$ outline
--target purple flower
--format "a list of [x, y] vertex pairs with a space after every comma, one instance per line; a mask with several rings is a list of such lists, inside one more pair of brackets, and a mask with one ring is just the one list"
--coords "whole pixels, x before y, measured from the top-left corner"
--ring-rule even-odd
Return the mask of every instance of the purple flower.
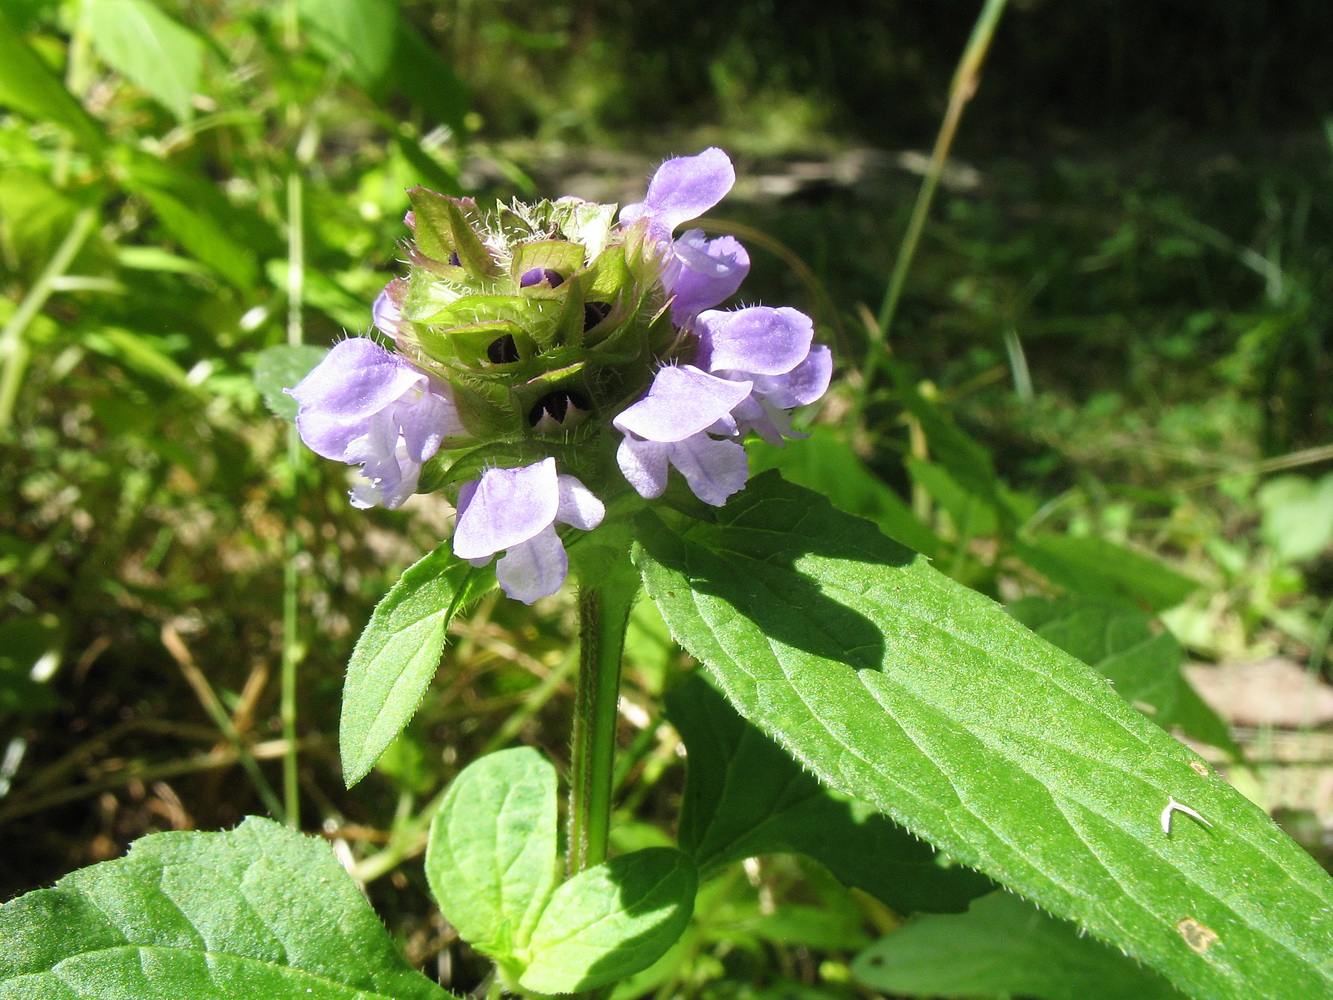
[[558, 591], [568, 572], [568, 557], [554, 525], [561, 522], [588, 531], [602, 522], [606, 508], [575, 476], [557, 474], [555, 458], [547, 458], [538, 463], [518, 469], [486, 469], [480, 480], [465, 484], [459, 492], [457, 522], [452, 544], [456, 555], [477, 565], [485, 565], [496, 552], [505, 552], [496, 565], [496, 578], [507, 595], [528, 604]]
[[662, 164], [651, 179], [645, 201], [625, 206], [619, 216], [623, 227], [645, 218], [649, 235], [664, 245], [667, 255], [662, 274], [663, 287], [672, 297], [672, 318], [676, 324], [684, 327], [695, 314], [718, 304], [733, 294], [749, 272], [750, 260], [743, 246], [730, 235], [707, 241], [701, 229], [690, 229], [673, 241], [672, 233], [679, 225], [703, 214], [720, 201], [735, 183], [735, 171], [727, 154], [716, 148], [709, 148], [694, 156], [674, 158]]
[[351, 504], [363, 508], [378, 504], [390, 509], [398, 507], [415, 491], [423, 463], [438, 450], [443, 439], [464, 434], [447, 388], [367, 338], [353, 338], [340, 343], [295, 387], [286, 391], [298, 401], [297, 429], [306, 445], [321, 456], [360, 467], [365, 479], [351, 490]]
[[654, 498], [664, 491], [669, 466], [676, 466], [698, 498], [717, 507], [744, 486], [748, 472], [741, 440], [752, 430], [775, 445], [792, 432], [786, 410], [818, 399], [826, 391], [831, 374], [831, 354], [825, 346], [812, 347], [813, 322], [796, 309], [755, 306], [728, 312], [706, 311], [697, 316], [699, 365], [662, 368], [645, 397], [621, 412], [612, 423], [625, 434], [617, 452], [618, 463], [627, 480], [643, 497]]

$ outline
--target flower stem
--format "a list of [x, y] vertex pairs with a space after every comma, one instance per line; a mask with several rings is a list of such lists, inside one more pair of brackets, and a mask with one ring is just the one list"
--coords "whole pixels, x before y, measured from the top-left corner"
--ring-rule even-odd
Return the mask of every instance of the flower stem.
[[580, 638], [580, 669], [577, 683], [571, 754], [571, 786], [568, 871], [571, 875], [603, 862], [607, 856], [621, 663], [629, 614], [638, 591], [637, 577], [626, 556], [593, 586], [582, 585], [579, 596]]

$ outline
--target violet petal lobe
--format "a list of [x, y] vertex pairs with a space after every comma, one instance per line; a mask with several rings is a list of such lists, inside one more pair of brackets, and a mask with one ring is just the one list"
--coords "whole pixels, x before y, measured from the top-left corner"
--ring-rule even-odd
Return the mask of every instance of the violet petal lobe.
[[750, 394], [752, 382], [718, 378], [690, 365], [664, 367], [656, 375], [647, 395], [621, 412], [612, 422], [617, 429], [652, 441], [667, 442], [678, 441], [706, 429]]
[[669, 460], [685, 478], [692, 491], [702, 501], [713, 506], [723, 506], [729, 497], [744, 488], [748, 475], [748, 463], [745, 449], [741, 444], [728, 440], [717, 440], [704, 433], [670, 444]]
[[832, 372], [832, 353], [826, 345], [814, 345], [806, 359], [790, 372], [775, 376], [755, 376], [754, 381], [754, 394], [769, 404], [782, 410], [810, 404], [823, 396], [830, 384]]
[[726, 312], [705, 311], [698, 318], [702, 357], [710, 371], [735, 371], [751, 375], [777, 375], [786, 373], [797, 367], [809, 354], [813, 337], [813, 321], [803, 313], [791, 307], [753, 306]]
[[401, 278], [396, 278], [387, 285], [376, 298], [372, 307], [372, 321], [375, 327], [388, 336], [395, 338], [399, 336], [402, 321], [401, 306], [407, 290], [407, 282]]
[[644, 202], [627, 205], [620, 212], [621, 225], [629, 225], [643, 217], [648, 217], [650, 233], [657, 239], [668, 239], [677, 226], [699, 216], [719, 202], [735, 184], [735, 171], [727, 154], [716, 147], [711, 147], [696, 155], [669, 159], [658, 168], [650, 181]]
[[567, 524], [582, 530], [591, 530], [599, 525], [605, 516], [605, 506], [580, 480], [573, 476], [563, 474], [558, 476], [558, 508], [555, 518], [557, 522]]
[[628, 435], [621, 442], [617, 451], [617, 462], [622, 473], [633, 488], [644, 498], [651, 499], [661, 496], [666, 487], [669, 468], [669, 453], [672, 445], [652, 441], [640, 440]]
[[558, 509], [559, 491], [555, 459], [548, 458], [529, 466], [515, 469], [487, 469], [463, 505], [462, 495], [453, 541], [455, 554], [467, 560], [488, 556], [531, 539], [553, 523]]
[[303, 442], [322, 457], [344, 462], [348, 445], [367, 431], [366, 421], [373, 415], [389, 406], [414, 387], [425, 385], [427, 377], [368, 338], [353, 338], [335, 345], [321, 362], [295, 387], [286, 391], [300, 404], [296, 422]]
[[557, 593], [568, 574], [568, 559], [566, 551], [553, 525], [549, 525], [533, 537], [509, 548], [496, 564], [496, 580], [508, 596], [530, 605], [540, 598]]
[[735, 293], [749, 272], [750, 260], [747, 251], [734, 237], [726, 236], [706, 241], [701, 230], [689, 230], [673, 243], [673, 257], [663, 272], [663, 285], [672, 297], [671, 308], [673, 320], [679, 325], [683, 325], [696, 314], [719, 304]]

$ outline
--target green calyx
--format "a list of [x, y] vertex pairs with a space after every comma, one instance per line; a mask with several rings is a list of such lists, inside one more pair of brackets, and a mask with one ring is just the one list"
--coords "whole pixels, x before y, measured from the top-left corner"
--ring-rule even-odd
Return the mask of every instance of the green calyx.
[[523, 448], [524, 443], [568, 443], [593, 432], [644, 393], [661, 363], [686, 359], [689, 349], [670, 320], [660, 279], [661, 257], [642, 224], [619, 230], [614, 225], [615, 208], [571, 199], [481, 211], [475, 203], [416, 188], [410, 191], [414, 240], [408, 247], [410, 274], [390, 287], [402, 317], [397, 338], [399, 350], [450, 385], [460, 417], [475, 438]]

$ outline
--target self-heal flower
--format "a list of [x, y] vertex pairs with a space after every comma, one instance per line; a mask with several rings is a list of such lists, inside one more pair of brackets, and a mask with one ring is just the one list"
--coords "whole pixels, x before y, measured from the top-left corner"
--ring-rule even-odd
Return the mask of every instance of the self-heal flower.
[[305, 444], [321, 456], [360, 467], [364, 479], [351, 490], [352, 505], [364, 508], [378, 504], [391, 509], [400, 506], [416, 489], [423, 463], [437, 452], [443, 440], [463, 433], [447, 388], [368, 338], [353, 338], [340, 343], [295, 387], [286, 391], [300, 404], [295, 423]]
[[558, 474], [554, 457], [517, 469], [487, 469], [479, 480], [465, 484], [459, 492], [457, 523], [453, 540], [454, 554], [477, 565], [485, 565], [497, 552], [505, 552], [496, 564], [496, 578], [507, 594], [528, 604], [558, 591], [568, 572], [568, 557], [554, 525], [565, 524], [587, 531], [598, 526], [606, 513], [603, 504], [574, 476]]

